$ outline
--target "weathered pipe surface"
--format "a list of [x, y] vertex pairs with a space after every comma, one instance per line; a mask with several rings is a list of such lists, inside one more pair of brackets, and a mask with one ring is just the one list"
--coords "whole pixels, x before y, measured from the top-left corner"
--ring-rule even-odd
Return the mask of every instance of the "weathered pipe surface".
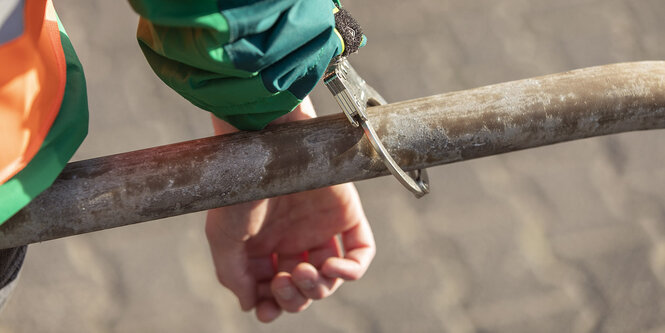
[[[351, 127], [343, 114], [276, 126], [259, 132], [224, 135], [70, 163], [52, 186], [0, 228], [0, 248], [4, 248], [189, 213], [232, 204], [387, 175], [387, 171], [363, 135], [362, 129]], [[411, 170], [589, 137], [629, 131], [665, 128], [665, 62], [640, 62], [602, 66], [440, 95], [371, 108], [368, 113], [385, 145], [404, 169]]]

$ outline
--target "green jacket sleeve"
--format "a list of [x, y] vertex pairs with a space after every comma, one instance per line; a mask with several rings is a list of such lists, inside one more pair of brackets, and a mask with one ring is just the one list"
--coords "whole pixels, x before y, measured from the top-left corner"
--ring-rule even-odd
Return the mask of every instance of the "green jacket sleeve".
[[341, 52], [343, 47], [339, 37], [334, 31], [335, 26], [333, 12], [335, 5], [331, 0], [270, 0], [186, 1], [130, 0], [131, 5], [141, 15], [137, 35], [142, 50], [151, 67], [161, 80], [195, 105], [214, 114], [242, 130], [259, 130], [276, 118], [294, 109], [313, 88], [323, 74], [330, 60]]

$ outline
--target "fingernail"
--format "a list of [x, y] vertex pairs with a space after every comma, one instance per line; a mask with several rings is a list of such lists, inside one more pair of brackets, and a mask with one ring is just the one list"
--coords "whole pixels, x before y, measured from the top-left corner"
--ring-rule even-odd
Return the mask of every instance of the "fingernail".
[[284, 300], [290, 300], [294, 297], [295, 293], [295, 289], [293, 287], [287, 286], [288, 287], [284, 287], [276, 289], [276, 294], [277, 292], [278, 296]]
[[301, 288], [309, 290], [314, 288], [314, 286], [315, 286], [313, 281], [309, 279], [304, 280], [298, 281], [298, 284]]

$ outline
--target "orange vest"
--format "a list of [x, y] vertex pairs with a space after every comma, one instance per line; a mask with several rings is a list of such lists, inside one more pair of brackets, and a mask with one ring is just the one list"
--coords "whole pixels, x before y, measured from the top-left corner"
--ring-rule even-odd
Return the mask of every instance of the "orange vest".
[[60, 34], [54, 8], [50, 0], [18, 0], [23, 2], [24, 8], [23, 31], [18, 37], [0, 45], [0, 184], [4, 183], [25, 167], [39, 150], [59, 111], [65, 89], [66, 79], [66, 61], [60, 41]]

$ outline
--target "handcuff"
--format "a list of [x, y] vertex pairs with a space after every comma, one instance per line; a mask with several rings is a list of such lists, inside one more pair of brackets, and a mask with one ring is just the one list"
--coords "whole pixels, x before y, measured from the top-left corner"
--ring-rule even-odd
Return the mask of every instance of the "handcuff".
[[327, 68], [322, 80], [332, 94], [353, 127], [362, 127], [365, 135], [387, 168], [398, 181], [418, 198], [422, 197], [429, 192], [429, 178], [426, 170], [422, 169], [406, 172], [396, 163], [381, 141], [371, 124], [365, 112], [367, 107], [387, 104], [386, 100], [362, 79], [350, 64], [346, 56], [339, 56], [331, 61]]

